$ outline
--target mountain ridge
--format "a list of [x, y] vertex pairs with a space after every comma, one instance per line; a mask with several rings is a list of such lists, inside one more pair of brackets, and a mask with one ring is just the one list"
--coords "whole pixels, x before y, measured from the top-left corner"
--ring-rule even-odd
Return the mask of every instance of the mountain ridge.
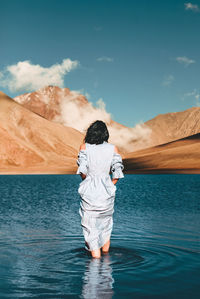
[[[84, 134], [73, 128], [49, 120], [25, 107], [12, 99], [0, 91], [0, 141], [2, 146], [0, 148], [0, 173], [8, 174], [17, 173], [75, 173], [77, 168], [76, 161], [80, 144], [83, 142]], [[198, 133], [168, 141], [178, 136], [198, 131], [199, 129], [199, 107], [193, 107], [184, 111], [159, 115], [148, 122], [151, 130], [151, 139], [149, 143], [154, 145], [148, 147], [128, 152], [120, 152], [122, 156], [125, 167], [125, 173], [200, 173], [200, 154], [199, 150], [200, 140], [200, 133]], [[88, 103], [84, 98], [81, 102], [83, 106]], [[115, 122], [115, 126], [121, 130], [121, 125]], [[50, 99], [46, 99], [45, 109]], [[156, 137], [155, 140], [153, 139], [154, 133]], [[71, 92], [67, 89], [66, 92]]]
[[20, 170], [22, 172], [29, 168], [32, 168], [31, 172], [38, 171], [37, 169], [48, 172], [54, 168], [59, 168], [63, 171], [68, 171], [76, 168], [75, 160], [76, 160], [79, 147], [83, 139], [83, 134], [73, 128], [65, 127], [60, 124], [56, 124], [32, 112], [16, 102], [5, 94], [0, 91], [0, 139], [1, 143], [0, 152], [0, 164], [1, 172], [5, 171], [16, 171]]
[[142, 147], [148, 147], [150, 129], [146, 127], [142, 124], [138, 125], [134, 128], [130, 128], [118, 123], [112, 119], [110, 114], [105, 109], [103, 101], [98, 101], [97, 107], [87, 100], [85, 96], [75, 91], [71, 91], [67, 88], [60, 88], [56, 86], [48, 86], [35, 91], [35, 92], [22, 95], [15, 97], [14, 100], [34, 112], [52, 121], [75, 128], [84, 134], [89, 125], [95, 120], [100, 119], [106, 123], [109, 131], [110, 137], [109, 141], [116, 144], [121, 152], [127, 152], [134, 148], [138, 149]]
[[[100, 115], [107, 124], [111, 136], [110, 139], [111, 143], [115, 143], [123, 154], [142, 149], [169, 142], [195, 134], [200, 132], [200, 107], [194, 107], [178, 112], [172, 112], [160, 114], [145, 122], [140, 126], [138, 125], [134, 128], [130, 128], [123, 125], [112, 120], [106, 111], [103, 111], [102, 114], [97, 114], [97, 119]], [[79, 116], [84, 118], [84, 112], [89, 119], [92, 112], [96, 117], [97, 108], [91, 106], [85, 96], [79, 93], [71, 91], [67, 88], [62, 89], [56, 86], [47, 86], [37, 91], [19, 96], [13, 99], [32, 111], [52, 121], [58, 122], [75, 128], [84, 133], [86, 128], [85, 122], [79, 121], [74, 121], [69, 115], [70, 108]], [[62, 104], [67, 101], [69, 102], [67, 107]], [[80, 127], [76, 127], [78, 122]], [[75, 120], [79, 120], [78, 116]]]
[[198, 133], [193, 135], [177, 140], [167, 143], [159, 145], [146, 149], [140, 150], [136, 152], [129, 153], [123, 157], [124, 165], [127, 173], [150, 173], [187, 173], [193, 173], [200, 174], [200, 153], [199, 149], [200, 145], [200, 133]]

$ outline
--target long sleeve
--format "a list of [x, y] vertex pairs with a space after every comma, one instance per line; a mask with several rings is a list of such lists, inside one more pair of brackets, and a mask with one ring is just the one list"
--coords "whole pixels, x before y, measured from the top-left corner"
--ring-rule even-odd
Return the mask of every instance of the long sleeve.
[[119, 178], [123, 178], [124, 176], [123, 172], [122, 171], [124, 168], [122, 161], [121, 155], [115, 152], [114, 152], [112, 161], [111, 166], [112, 177], [113, 179], [116, 178], [116, 179]]
[[86, 175], [87, 173], [87, 155], [86, 150], [80, 150], [78, 154], [78, 157], [77, 162], [78, 168], [76, 174], [78, 174], [82, 173]]

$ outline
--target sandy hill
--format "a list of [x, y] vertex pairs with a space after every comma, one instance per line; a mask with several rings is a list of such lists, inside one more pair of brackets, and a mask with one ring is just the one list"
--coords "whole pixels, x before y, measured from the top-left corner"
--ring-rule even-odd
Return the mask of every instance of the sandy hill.
[[191, 136], [167, 143], [150, 148], [126, 154], [124, 158], [124, 162], [125, 168], [127, 173], [200, 173], [200, 133]]
[[171, 113], [161, 114], [150, 120], [144, 123], [152, 130], [151, 137], [151, 146], [166, 143], [175, 140], [183, 138], [200, 132], [200, 107], [193, 107], [184, 111]]
[[[118, 146], [124, 159], [125, 172], [130, 173], [184, 172], [191, 173], [200, 173], [200, 153], [199, 149], [200, 141], [200, 125], [199, 121], [200, 113], [200, 107], [192, 108], [185, 111], [160, 115], [145, 123], [145, 127], [133, 128], [128, 128], [120, 124], [113, 121], [104, 109], [98, 109], [92, 106], [83, 95], [71, 92], [68, 88], [62, 89], [50, 86], [33, 93], [23, 95], [15, 98], [15, 101], [4, 94], [0, 92], [0, 173], [75, 173], [77, 155], [80, 144], [83, 140], [84, 134], [73, 128], [67, 125], [77, 125], [81, 127], [87, 124], [84, 119], [91, 121], [90, 115], [105, 117], [112, 137], [125, 147]], [[109, 141], [117, 144], [111, 140]]]
[[110, 133], [110, 141], [118, 146], [122, 154], [124, 154], [146, 148], [183, 138], [200, 132], [200, 107], [196, 107], [180, 112], [161, 114], [146, 122], [142, 125], [138, 125], [134, 128], [129, 128], [112, 120], [110, 114], [107, 113], [103, 107], [98, 108], [93, 106], [86, 98], [86, 97], [74, 91], [71, 91], [67, 88], [61, 88], [54, 86], [48, 86], [31, 93], [23, 94], [13, 99], [28, 109], [49, 120], [60, 123], [64, 125], [72, 127], [84, 133], [89, 124], [96, 119], [101, 119], [106, 122]]
[[77, 157], [77, 153], [80, 145], [83, 139], [83, 135], [78, 131], [72, 128], [64, 126], [60, 124], [51, 122], [25, 108], [0, 91], [0, 140], [1, 144], [0, 151], [0, 173], [65, 173], [75, 171], [76, 167], [75, 161]]

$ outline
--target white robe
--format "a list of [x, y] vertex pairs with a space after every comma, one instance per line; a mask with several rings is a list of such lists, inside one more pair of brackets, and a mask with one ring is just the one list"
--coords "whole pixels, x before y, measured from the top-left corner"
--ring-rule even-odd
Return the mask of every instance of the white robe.
[[86, 143], [86, 149], [79, 151], [77, 163], [79, 167], [78, 166], [77, 174], [83, 173], [87, 177], [80, 183], [78, 191], [81, 197], [81, 200], [79, 212], [81, 217], [81, 223], [85, 240], [88, 246], [86, 249], [91, 250], [95, 250], [101, 248], [110, 238], [113, 226], [113, 216], [116, 187], [113, 183], [109, 174], [112, 172], [112, 178], [123, 178], [124, 176], [122, 171], [123, 169], [122, 159], [120, 155], [114, 151], [114, 145], [106, 142], [98, 145]]

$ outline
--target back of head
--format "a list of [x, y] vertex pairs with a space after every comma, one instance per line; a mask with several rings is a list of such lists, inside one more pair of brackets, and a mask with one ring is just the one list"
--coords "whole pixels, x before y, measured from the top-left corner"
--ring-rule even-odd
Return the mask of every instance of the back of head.
[[103, 121], [97, 120], [91, 124], [87, 130], [85, 138], [85, 142], [87, 143], [94, 144], [101, 144], [105, 141], [107, 142], [109, 138], [109, 133], [106, 125]]

